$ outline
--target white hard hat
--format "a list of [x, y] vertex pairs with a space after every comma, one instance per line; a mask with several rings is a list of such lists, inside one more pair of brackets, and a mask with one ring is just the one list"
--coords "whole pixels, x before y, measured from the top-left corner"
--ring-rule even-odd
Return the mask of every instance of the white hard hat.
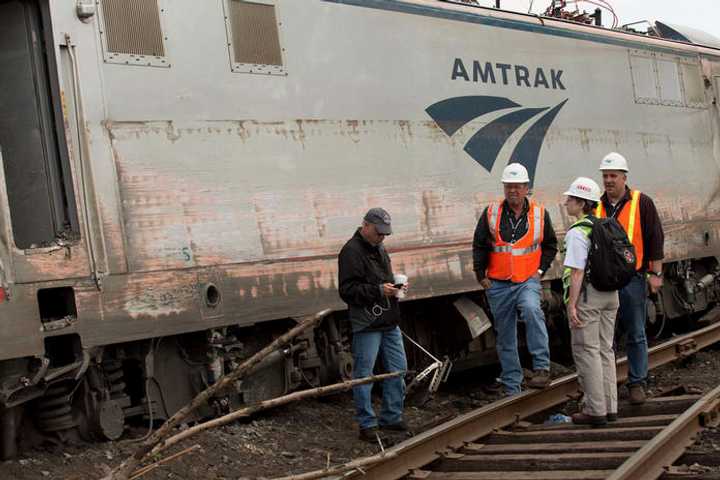
[[512, 163], [508, 165], [503, 171], [501, 179], [502, 183], [529, 183], [529, 176], [527, 171], [525, 167], [518, 163]]
[[584, 199], [595, 202], [600, 202], [601, 190], [597, 183], [590, 178], [582, 177], [578, 177], [569, 187], [568, 191], [563, 194]]
[[599, 170], [617, 170], [627, 172], [629, 171], [627, 164], [627, 161], [624, 156], [620, 154], [615, 152], [611, 152], [605, 156], [602, 160], [600, 165]]

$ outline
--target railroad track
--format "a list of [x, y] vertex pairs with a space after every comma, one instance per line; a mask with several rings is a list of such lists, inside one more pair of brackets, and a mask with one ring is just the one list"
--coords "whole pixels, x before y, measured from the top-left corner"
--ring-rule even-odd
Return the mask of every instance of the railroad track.
[[441, 453], [440, 458], [427, 467], [413, 470], [408, 478], [414, 480], [533, 480], [656, 479], [663, 474], [665, 465], [672, 465], [692, 442], [695, 435], [708, 423], [716, 425], [720, 391], [720, 386], [703, 397], [692, 395], [653, 398], [640, 407], [621, 405], [619, 419], [601, 428], [568, 424], [552, 425], [527, 425], [522, 423], [514, 427], [499, 430], [477, 441]]
[[[364, 478], [395, 479], [399, 478], [457, 480], [512, 479], [557, 480], [608, 478], [612, 480], [658, 478], [692, 443], [692, 439], [704, 426], [717, 422], [720, 405], [720, 386], [703, 397], [685, 395], [650, 399], [641, 408], [620, 404], [618, 421], [601, 428], [571, 425], [518, 427], [522, 420], [566, 402], [578, 394], [577, 376], [573, 374], [554, 380], [547, 389], [526, 391], [465, 414], [416, 436], [387, 450], [391, 454], [381, 461], [363, 469]], [[711, 325], [651, 348], [649, 352], [649, 366], [653, 368], [690, 355], [720, 340], [720, 308], [715, 308], [702, 319]], [[618, 359], [618, 382], [627, 378], [626, 358]]]

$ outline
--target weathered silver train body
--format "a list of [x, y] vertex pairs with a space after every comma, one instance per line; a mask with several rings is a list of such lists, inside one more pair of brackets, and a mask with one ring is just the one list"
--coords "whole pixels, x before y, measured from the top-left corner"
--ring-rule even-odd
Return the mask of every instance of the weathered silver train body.
[[[424, 298], [475, 290], [470, 240], [482, 208], [501, 195], [499, 172], [512, 158], [527, 165], [533, 176], [534, 197], [547, 205], [559, 233], [569, 224], [561, 207], [564, 190], [577, 175], [598, 178], [597, 163], [609, 151], [621, 151], [630, 161], [629, 184], [654, 197], [665, 227], [667, 257], [675, 262], [720, 254], [720, 115], [717, 103], [720, 85], [720, 50], [511, 13], [425, 0], [146, 0], [90, 2], [0, 0], [0, 140], [3, 166], [0, 187], [0, 257], [7, 298], [0, 306], [0, 359], [44, 359], [57, 338], [70, 339], [78, 353], [109, 345], [233, 325], [247, 326], [343, 306], [337, 295], [336, 254], [369, 207], [382, 206], [392, 213], [395, 234], [387, 240], [395, 268], [412, 278], [412, 297]], [[8, 397], [42, 367], [32, 366], [26, 374], [7, 375], [4, 390]], [[26, 174], [29, 156], [37, 158], [32, 175]], [[68, 363], [82, 362], [82, 355], [69, 356]]]

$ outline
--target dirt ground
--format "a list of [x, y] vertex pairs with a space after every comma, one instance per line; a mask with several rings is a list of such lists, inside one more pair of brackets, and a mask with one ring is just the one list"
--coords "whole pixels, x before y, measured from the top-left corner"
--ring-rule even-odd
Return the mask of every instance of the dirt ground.
[[[250, 420], [212, 430], [186, 442], [178, 450], [197, 444], [202, 447], [141, 477], [145, 480], [174, 479], [245, 479], [272, 478], [324, 468], [328, 462], [333, 465], [344, 463], [356, 458], [378, 453], [380, 447], [359, 441], [353, 418], [352, 396], [349, 392], [326, 398], [295, 403], [257, 416]], [[91, 479], [100, 477], [134, 450], [137, 444], [129, 440], [115, 442], [77, 445], [61, 448], [57, 447], [25, 453], [20, 459], [0, 463], [0, 479]], [[422, 405], [410, 403], [406, 407], [406, 419], [415, 434], [460, 414], [487, 404], [497, 398], [484, 392], [483, 386], [493, 379], [493, 370], [477, 370], [453, 376], [432, 399]], [[670, 386], [681, 385], [707, 391], [717, 385], [720, 368], [720, 344], [684, 360], [676, 362], [651, 372], [648, 388], [651, 394]], [[696, 443], [695, 451], [720, 451], [720, 434], [713, 428]], [[138, 426], [125, 433], [125, 437], [141, 437], [146, 430]], [[570, 370], [554, 364], [554, 376], [560, 376]], [[404, 437], [395, 435], [390, 441], [399, 441]], [[626, 395], [625, 389], [620, 389], [620, 396]]]

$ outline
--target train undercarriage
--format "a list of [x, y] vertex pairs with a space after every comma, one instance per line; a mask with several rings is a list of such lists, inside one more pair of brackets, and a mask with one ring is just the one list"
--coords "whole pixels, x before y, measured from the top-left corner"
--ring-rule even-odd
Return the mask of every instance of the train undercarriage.
[[[245, 328], [231, 326], [186, 334], [86, 349], [72, 335], [55, 337], [43, 357], [8, 360], [0, 363], [0, 457], [7, 459], [28, 448], [48, 443], [58, 445], [83, 441], [106, 441], [120, 438], [129, 424], [153, 425], [163, 421], [226, 373], [296, 324], [292, 318]], [[333, 312], [318, 328], [295, 339], [292, 344], [266, 358], [249, 376], [220, 398], [215, 398], [190, 420], [196, 421], [226, 413], [243, 405], [275, 397], [296, 389], [313, 387], [351, 377], [350, 332], [343, 312]], [[457, 306], [470, 302], [489, 314], [482, 291], [410, 301], [404, 304], [403, 330], [436, 357], [450, 358], [456, 371], [496, 362], [492, 329], [477, 335], [466, 309]], [[652, 339], [694, 328], [694, 320], [718, 304], [720, 296], [720, 268], [716, 258], [675, 262], [665, 266], [665, 285], [659, 294], [648, 297], [647, 335]], [[553, 346], [553, 356], [560, 361], [567, 360], [569, 351], [567, 325], [557, 280], [545, 281], [543, 304]], [[406, 346], [411, 372], [418, 372], [432, 363], [432, 356], [408, 342]]]

